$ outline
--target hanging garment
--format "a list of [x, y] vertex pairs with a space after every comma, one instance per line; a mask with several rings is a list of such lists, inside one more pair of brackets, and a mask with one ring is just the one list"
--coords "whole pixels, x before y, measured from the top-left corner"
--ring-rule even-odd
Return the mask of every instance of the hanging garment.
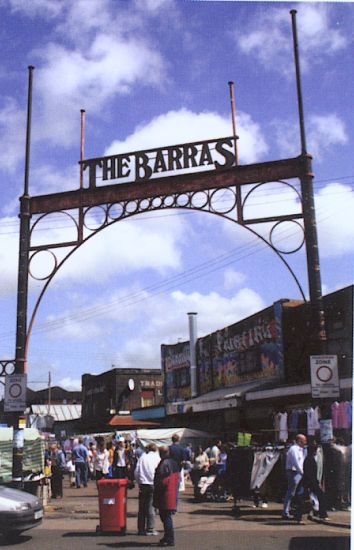
[[338, 406], [338, 425], [337, 427], [342, 429], [346, 429], [350, 428], [348, 410], [351, 409], [350, 405], [348, 401], [344, 401], [346, 402], [340, 402]]
[[298, 428], [299, 416], [300, 418], [301, 411], [297, 409], [293, 409], [295, 410], [292, 410], [289, 416], [289, 424], [288, 422], [289, 430], [292, 432], [297, 432]]
[[252, 470], [251, 477], [250, 489], [253, 490], [261, 487], [261, 486], [272, 470], [274, 466], [278, 460], [280, 455], [280, 451], [261, 451], [254, 453], [254, 458]]
[[312, 407], [306, 410], [307, 418], [307, 434], [312, 436], [315, 435], [316, 430], [320, 430], [319, 419], [319, 408], [317, 407], [314, 408]]
[[336, 400], [331, 406], [331, 410], [332, 424], [333, 428], [337, 428], [339, 427], [338, 424], [339, 408], [339, 404]]
[[280, 412], [279, 414], [278, 412], [279, 420], [279, 441], [283, 442], [287, 441], [288, 437], [288, 431], [287, 420], [288, 416], [287, 412]]
[[279, 413], [275, 413], [273, 419], [273, 424], [275, 435], [275, 440], [276, 442], [279, 441], [279, 427], [280, 429], [279, 422]]

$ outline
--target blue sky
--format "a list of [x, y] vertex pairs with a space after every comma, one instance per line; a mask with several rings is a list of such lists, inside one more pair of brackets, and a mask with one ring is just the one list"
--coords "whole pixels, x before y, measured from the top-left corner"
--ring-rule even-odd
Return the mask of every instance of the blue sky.
[[[308, 150], [313, 155], [314, 183], [322, 275], [323, 294], [353, 283], [354, 222], [353, 119], [352, 115], [354, 3], [307, 2], [174, 2], [162, 0], [75, 0], [1, 0], [0, 5], [1, 26], [0, 79], [0, 161], [1, 183], [0, 232], [0, 358], [14, 358], [18, 235], [18, 197], [22, 194], [27, 90], [27, 65], [34, 65], [33, 114], [30, 184], [31, 196], [76, 189], [79, 183], [80, 108], [86, 109], [85, 158], [232, 135], [228, 82], [234, 80], [241, 164], [288, 158], [300, 154], [290, 9], [297, 11]], [[243, 229], [216, 216], [179, 209], [139, 215], [107, 228], [76, 252], [50, 284], [37, 315], [28, 353], [28, 381], [46, 381], [50, 369], [53, 382], [69, 389], [79, 387], [83, 372], [100, 373], [112, 367], [160, 367], [160, 345], [188, 339], [188, 311], [198, 311], [198, 336], [231, 324], [282, 298], [301, 299], [297, 287], [273, 252]], [[249, 214], [288, 213], [299, 207], [293, 192], [273, 183], [254, 197]], [[56, 215], [43, 221], [39, 238], [65, 240], [72, 230], [66, 217]], [[307, 279], [303, 249], [289, 259], [307, 293]], [[289, 226], [279, 232], [282, 245], [296, 245], [300, 236]], [[44, 253], [32, 267], [37, 275], [45, 275], [51, 260]], [[42, 285], [30, 281], [30, 311]]]

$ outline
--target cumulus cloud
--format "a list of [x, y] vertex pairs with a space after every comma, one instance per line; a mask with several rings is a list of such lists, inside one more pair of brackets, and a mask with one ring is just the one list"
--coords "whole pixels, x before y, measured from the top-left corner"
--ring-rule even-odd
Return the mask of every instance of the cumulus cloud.
[[25, 143], [24, 134], [26, 116], [24, 111], [20, 108], [15, 99], [8, 97], [3, 97], [0, 108], [0, 165], [1, 169], [9, 173], [14, 173], [19, 166], [20, 162], [23, 162], [25, 150]]
[[125, 366], [160, 367], [160, 347], [162, 343], [169, 344], [189, 339], [187, 311], [194, 311], [198, 313], [197, 320], [198, 336], [202, 336], [254, 313], [265, 307], [263, 300], [256, 292], [248, 288], [242, 288], [230, 298], [215, 291], [205, 295], [199, 292], [185, 293], [180, 290], [175, 291], [162, 298], [156, 297], [151, 301], [147, 300], [144, 304], [144, 308], [140, 308], [141, 323], [135, 326], [135, 331], [127, 337], [123, 346], [116, 350], [111, 350], [120, 366]]
[[98, 114], [107, 101], [120, 94], [127, 94], [138, 80], [145, 85], [159, 86], [164, 70], [164, 65], [160, 54], [139, 38], [122, 39], [103, 34], [96, 34], [88, 49], [70, 49], [54, 42], [36, 53], [42, 66], [38, 73], [37, 82], [41, 103], [41, 112], [34, 130], [36, 139], [49, 140], [66, 147], [73, 145], [76, 138], [77, 114], [79, 107], [87, 109], [94, 115]]
[[0, 256], [1, 272], [0, 295], [2, 297], [11, 295], [16, 292], [17, 284], [18, 250], [19, 242], [18, 232], [19, 228], [19, 222], [17, 217], [5, 217], [0, 220]]
[[232, 268], [227, 268], [224, 272], [224, 288], [227, 289], [231, 289], [244, 283], [246, 279], [246, 275]]
[[11, 9], [15, 13], [20, 13], [33, 18], [38, 17], [55, 18], [63, 11], [65, 3], [63, 0], [32, 0], [29, 2], [26, 0], [5, 0], [5, 2], [9, 4]]
[[[214, 112], [205, 112], [197, 113], [184, 108], [177, 111], [170, 111], [154, 118], [147, 123], [137, 126], [134, 132], [123, 141], [114, 141], [106, 150], [104, 154], [108, 155], [162, 146], [230, 136], [232, 132], [229, 118]], [[259, 125], [246, 113], [239, 113], [238, 120], [239, 150], [240, 160], [244, 163], [252, 163], [258, 161], [267, 152], [268, 148], [265, 138]]]
[[[292, 52], [293, 46], [291, 32], [291, 18], [287, 11], [277, 8], [267, 9], [257, 21], [252, 23], [242, 32], [235, 34], [236, 41], [242, 51], [254, 57], [265, 67], [271, 70], [279, 71], [285, 74], [289, 74], [289, 65], [293, 74], [293, 56]], [[322, 4], [318, 5], [302, 3], [298, 11], [297, 18], [298, 33], [301, 46], [301, 54], [302, 70], [307, 71], [313, 63], [319, 63], [328, 56], [346, 47], [349, 42], [348, 38], [337, 29], [333, 27], [330, 16], [331, 10], [330, 6]]]
[[331, 258], [340, 257], [346, 254], [354, 255], [354, 220], [353, 216], [354, 206], [354, 193], [351, 188], [339, 183], [333, 183], [326, 186], [317, 193], [315, 197], [316, 212], [319, 240], [319, 249], [322, 258]]
[[[325, 154], [329, 152], [334, 146], [345, 145], [348, 141], [348, 136], [345, 122], [336, 113], [331, 113], [324, 115], [312, 114], [308, 116], [306, 125], [307, 143], [307, 149], [319, 162], [323, 159]], [[276, 141], [281, 154], [287, 156], [295, 156], [299, 154], [300, 150], [300, 142], [299, 131], [297, 124], [293, 124], [288, 121], [275, 120], [272, 125], [275, 131]]]
[[81, 377], [80, 379], [76, 379], [69, 377], [65, 377], [61, 379], [60, 378], [56, 384], [56, 385], [65, 389], [69, 391], [81, 391], [82, 386], [81, 381]]

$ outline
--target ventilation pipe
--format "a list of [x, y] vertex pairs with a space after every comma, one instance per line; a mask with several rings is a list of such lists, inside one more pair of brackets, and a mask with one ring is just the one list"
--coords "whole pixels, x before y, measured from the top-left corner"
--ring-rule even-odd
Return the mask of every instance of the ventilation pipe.
[[190, 352], [190, 368], [191, 390], [191, 396], [194, 397], [197, 395], [197, 378], [196, 355], [197, 329], [197, 313], [193, 312], [188, 313], [189, 323], [189, 330]]

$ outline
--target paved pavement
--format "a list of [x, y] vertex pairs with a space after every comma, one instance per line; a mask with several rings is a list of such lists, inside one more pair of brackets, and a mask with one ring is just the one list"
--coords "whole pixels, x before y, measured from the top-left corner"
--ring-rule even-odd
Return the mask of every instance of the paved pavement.
[[[232, 512], [233, 502], [194, 502], [192, 487], [187, 484], [186, 491], [181, 494], [179, 510], [174, 519], [175, 529], [180, 530], [188, 529], [206, 531], [225, 529], [237, 529], [241, 526], [255, 531], [294, 526], [298, 529], [310, 529], [324, 522], [315, 518], [311, 519], [303, 518], [305, 525], [298, 526], [293, 520], [285, 521], [281, 519], [281, 503], [270, 502], [267, 508], [254, 508], [252, 501], [242, 501], [238, 503], [240, 511], [237, 515]], [[51, 504], [46, 507], [45, 522], [56, 520], [82, 519], [91, 520], [91, 524], [99, 524], [98, 497], [95, 482], [90, 482], [87, 488], [70, 488], [65, 480], [63, 499], [51, 500]], [[136, 522], [138, 506], [138, 488], [128, 490], [127, 513], [127, 533], [136, 533]], [[343, 529], [343, 533], [349, 533], [351, 522], [351, 513], [347, 511], [328, 512], [329, 520], [325, 522], [324, 529], [328, 526]], [[156, 527], [161, 530], [160, 519], [156, 518]]]

